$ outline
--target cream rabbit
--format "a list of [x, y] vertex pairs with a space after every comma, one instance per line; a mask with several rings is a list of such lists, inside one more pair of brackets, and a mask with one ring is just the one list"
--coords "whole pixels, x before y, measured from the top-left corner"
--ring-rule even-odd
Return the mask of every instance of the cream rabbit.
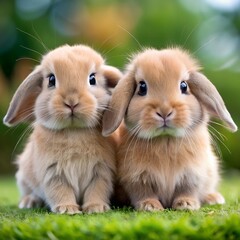
[[110, 87], [114, 87], [121, 76], [121, 72], [113, 67], [105, 65], [103, 58], [91, 48], [83, 45], [70, 46], [65, 45], [50, 52], [44, 56], [40, 64], [22, 83], [17, 90], [11, 102], [7, 113], [4, 119], [4, 123], [9, 126], [28, 120], [34, 120], [33, 131], [23, 152], [17, 160], [18, 170], [16, 176], [18, 185], [22, 195], [19, 208], [30, 208], [39, 205], [43, 202], [48, 205], [52, 212], [73, 214], [78, 213], [82, 210], [87, 213], [102, 212], [109, 209], [109, 199], [112, 192], [112, 183], [115, 170], [115, 143], [113, 137], [104, 138], [101, 133], [101, 121], [102, 115], [110, 99]]
[[237, 128], [225, 106], [221, 97], [214, 86], [203, 74], [199, 73], [199, 64], [186, 51], [176, 48], [162, 50], [148, 49], [136, 55], [128, 66], [125, 76], [119, 82], [114, 91], [109, 107], [109, 111], [105, 111], [103, 118], [103, 135], [107, 136], [119, 126], [124, 117], [125, 123], [120, 126], [121, 141], [117, 155], [117, 169], [118, 180], [129, 196], [132, 204], [136, 209], [151, 211], [167, 208], [196, 210], [204, 203], [211, 204], [223, 204], [225, 200], [216, 189], [219, 179], [219, 171], [218, 160], [211, 146], [211, 138], [207, 128], [210, 117], [217, 117], [227, 124], [228, 128], [234, 132]]

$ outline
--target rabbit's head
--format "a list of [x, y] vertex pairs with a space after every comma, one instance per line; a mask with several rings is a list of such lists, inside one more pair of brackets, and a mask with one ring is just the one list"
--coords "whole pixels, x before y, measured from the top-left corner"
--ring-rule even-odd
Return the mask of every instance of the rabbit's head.
[[214, 86], [204, 75], [198, 72], [200, 68], [196, 60], [183, 50], [177, 48], [160, 50], [148, 49], [136, 55], [130, 63], [123, 78], [119, 82], [113, 93], [112, 99], [109, 106], [109, 110], [104, 113], [103, 120], [103, 135], [107, 135], [113, 132], [120, 124], [123, 118], [125, 118], [125, 123], [130, 132], [142, 138], [151, 138], [163, 135], [168, 135], [176, 137], [183, 136], [191, 133], [194, 128], [202, 124], [207, 124], [210, 117], [217, 117], [227, 124], [228, 128], [233, 131], [238, 130], [225, 106], [223, 100]]
[[43, 57], [40, 65], [36, 67], [34, 71], [24, 80], [15, 93], [11, 102], [7, 113], [4, 119], [4, 123], [9, 126], [15, 125], [21, 122], [33, 120], [47, 128], [56, 130], [61, 129], [78, 127], [83, 128], [96, 127], [101, 121], [102, 113], [106, 108], [110, 99], [111, 93], [109, 89], [115, 86], [121, 75], [120, 71], [113, 67], [106, 66], [101, 55], [89, 47], [82, 45], [71, 46], [65, 45], [50, 52]]

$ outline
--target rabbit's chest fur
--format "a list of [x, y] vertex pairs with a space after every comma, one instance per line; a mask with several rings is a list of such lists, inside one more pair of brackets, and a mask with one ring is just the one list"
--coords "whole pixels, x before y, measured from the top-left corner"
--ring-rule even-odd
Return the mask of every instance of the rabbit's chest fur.
[[[33, 145], [27, 149], [31, 149], [31, 152], [24, 152], [20, 157], [19, 161], [21, 161], [20, 167], [23, 167], [27, 165], [32, 167], [33, 172], [35, 173], [30, 182], [33, 184], [33, 188], [39, 188], [41, 193], [41, 184], [48, 181], [55, 176], [60, 177], [61, 181], [66, 181], [74, 189], [76, 196], [82, 195], [89, 184], [98, 172], [98, 169], [105, 168], [111, 172], [115, 172], [114, 157], [114, 152], [113, 145], [100, 135], [102, 134], [93, 131], [73, 129], [68, 131], [61, 131], [51, 132], [45, 129], [35, 127], [34, 131], [31, 137], [33, 140], [28, 143]], [[27, 155], [31, 155], [30, 159]]]
[[165, 137], [158, 139], [153, 139], [148, 141], [139, 139], [131, 146], [123, 145], [118, 153], [118, 163], [120, 171], [119, 172], [121, 181], [127, 183], [130, 179], [130, 183], [139, 182], [152, 188], [159, 197], [165, 207], [169, 207], [176, 192], [183, 192], [187, 189], [197, 189], [198, 195], [201, 199], [202, 192], [207, 192], [209, 188], [216, 183], [209, 183], [210, 175], [217, 175], [217, 161], [211, 147], [209, 137], [205, 133], [191, 140], [189, 139], [185, 141], [183, 140], [169, 137]]

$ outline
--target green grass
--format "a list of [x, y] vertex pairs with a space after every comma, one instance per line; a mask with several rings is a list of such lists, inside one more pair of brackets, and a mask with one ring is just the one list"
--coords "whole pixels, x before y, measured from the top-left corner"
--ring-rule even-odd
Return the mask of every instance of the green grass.
[[222, 206], [206, 206], [194, 212], [166, 210], [162, 212], [153, 213], [145, 212], [137, 212], [130, 209], [116, 209], [103, 214], [81, 215], [70, 216], [66, 215], [59, 215], [48, 212], [46, 209], [24, 210], [17, 209], [18, 193], [14, 178], [0, 178], [0, 239], [53, 239], [51, 240], [60, 239], [114, 239], [118, 240], [123, 239], [174, 239], [212, 239], [240, 239], [240, 175], [236, 175], [226, 176], [223, 180], [220, 189], [226, 199], [227, 203]]

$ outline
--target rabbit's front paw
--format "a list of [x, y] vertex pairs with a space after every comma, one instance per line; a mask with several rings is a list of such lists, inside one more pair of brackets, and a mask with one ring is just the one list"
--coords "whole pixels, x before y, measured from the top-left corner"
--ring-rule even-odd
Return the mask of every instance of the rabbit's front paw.
[[223, 204], [225, 203], [225, 199], [224, 198], [220, 193], [216, 192], [214, 193], [208, 194], [204, 200], [204, 203], [212, 205], [217, 204]]
[[100, 213], [110, 210], [110, 208], [108, 204], [104, 203], [92, 203], [90, 204], [84, 204], [82, 208], [83, 212], [90, 214], [93, 213]]
[[200, 203], [197, 199], [189, 197], [180, 197], [176, 199], [175, 199], [172, 206], [173, 209], [182, 210], [196, 210], [200, 208]]
[[163, 206], [162, 205], [158, 200], [154, 199], [146, 199], [142, 201], [140, 201], [138, 202], [136, 208], [137, 210], [144, 211], [155, 211], [164, 210]]
[[59, 205], [53, 208], [52, 209], [53, 212], [63, 214], [68, 214], [70, 215], [79, 214], [82, 212], [79, 210], [79, 206], [77, 205], [71, 204], [73, 205]]
[[19, 203], [19, 208], [28, 208], [41, 207], [43, 204], [43, 200], [38, 197], [32, 194], [31, 194], [24, 196]]

